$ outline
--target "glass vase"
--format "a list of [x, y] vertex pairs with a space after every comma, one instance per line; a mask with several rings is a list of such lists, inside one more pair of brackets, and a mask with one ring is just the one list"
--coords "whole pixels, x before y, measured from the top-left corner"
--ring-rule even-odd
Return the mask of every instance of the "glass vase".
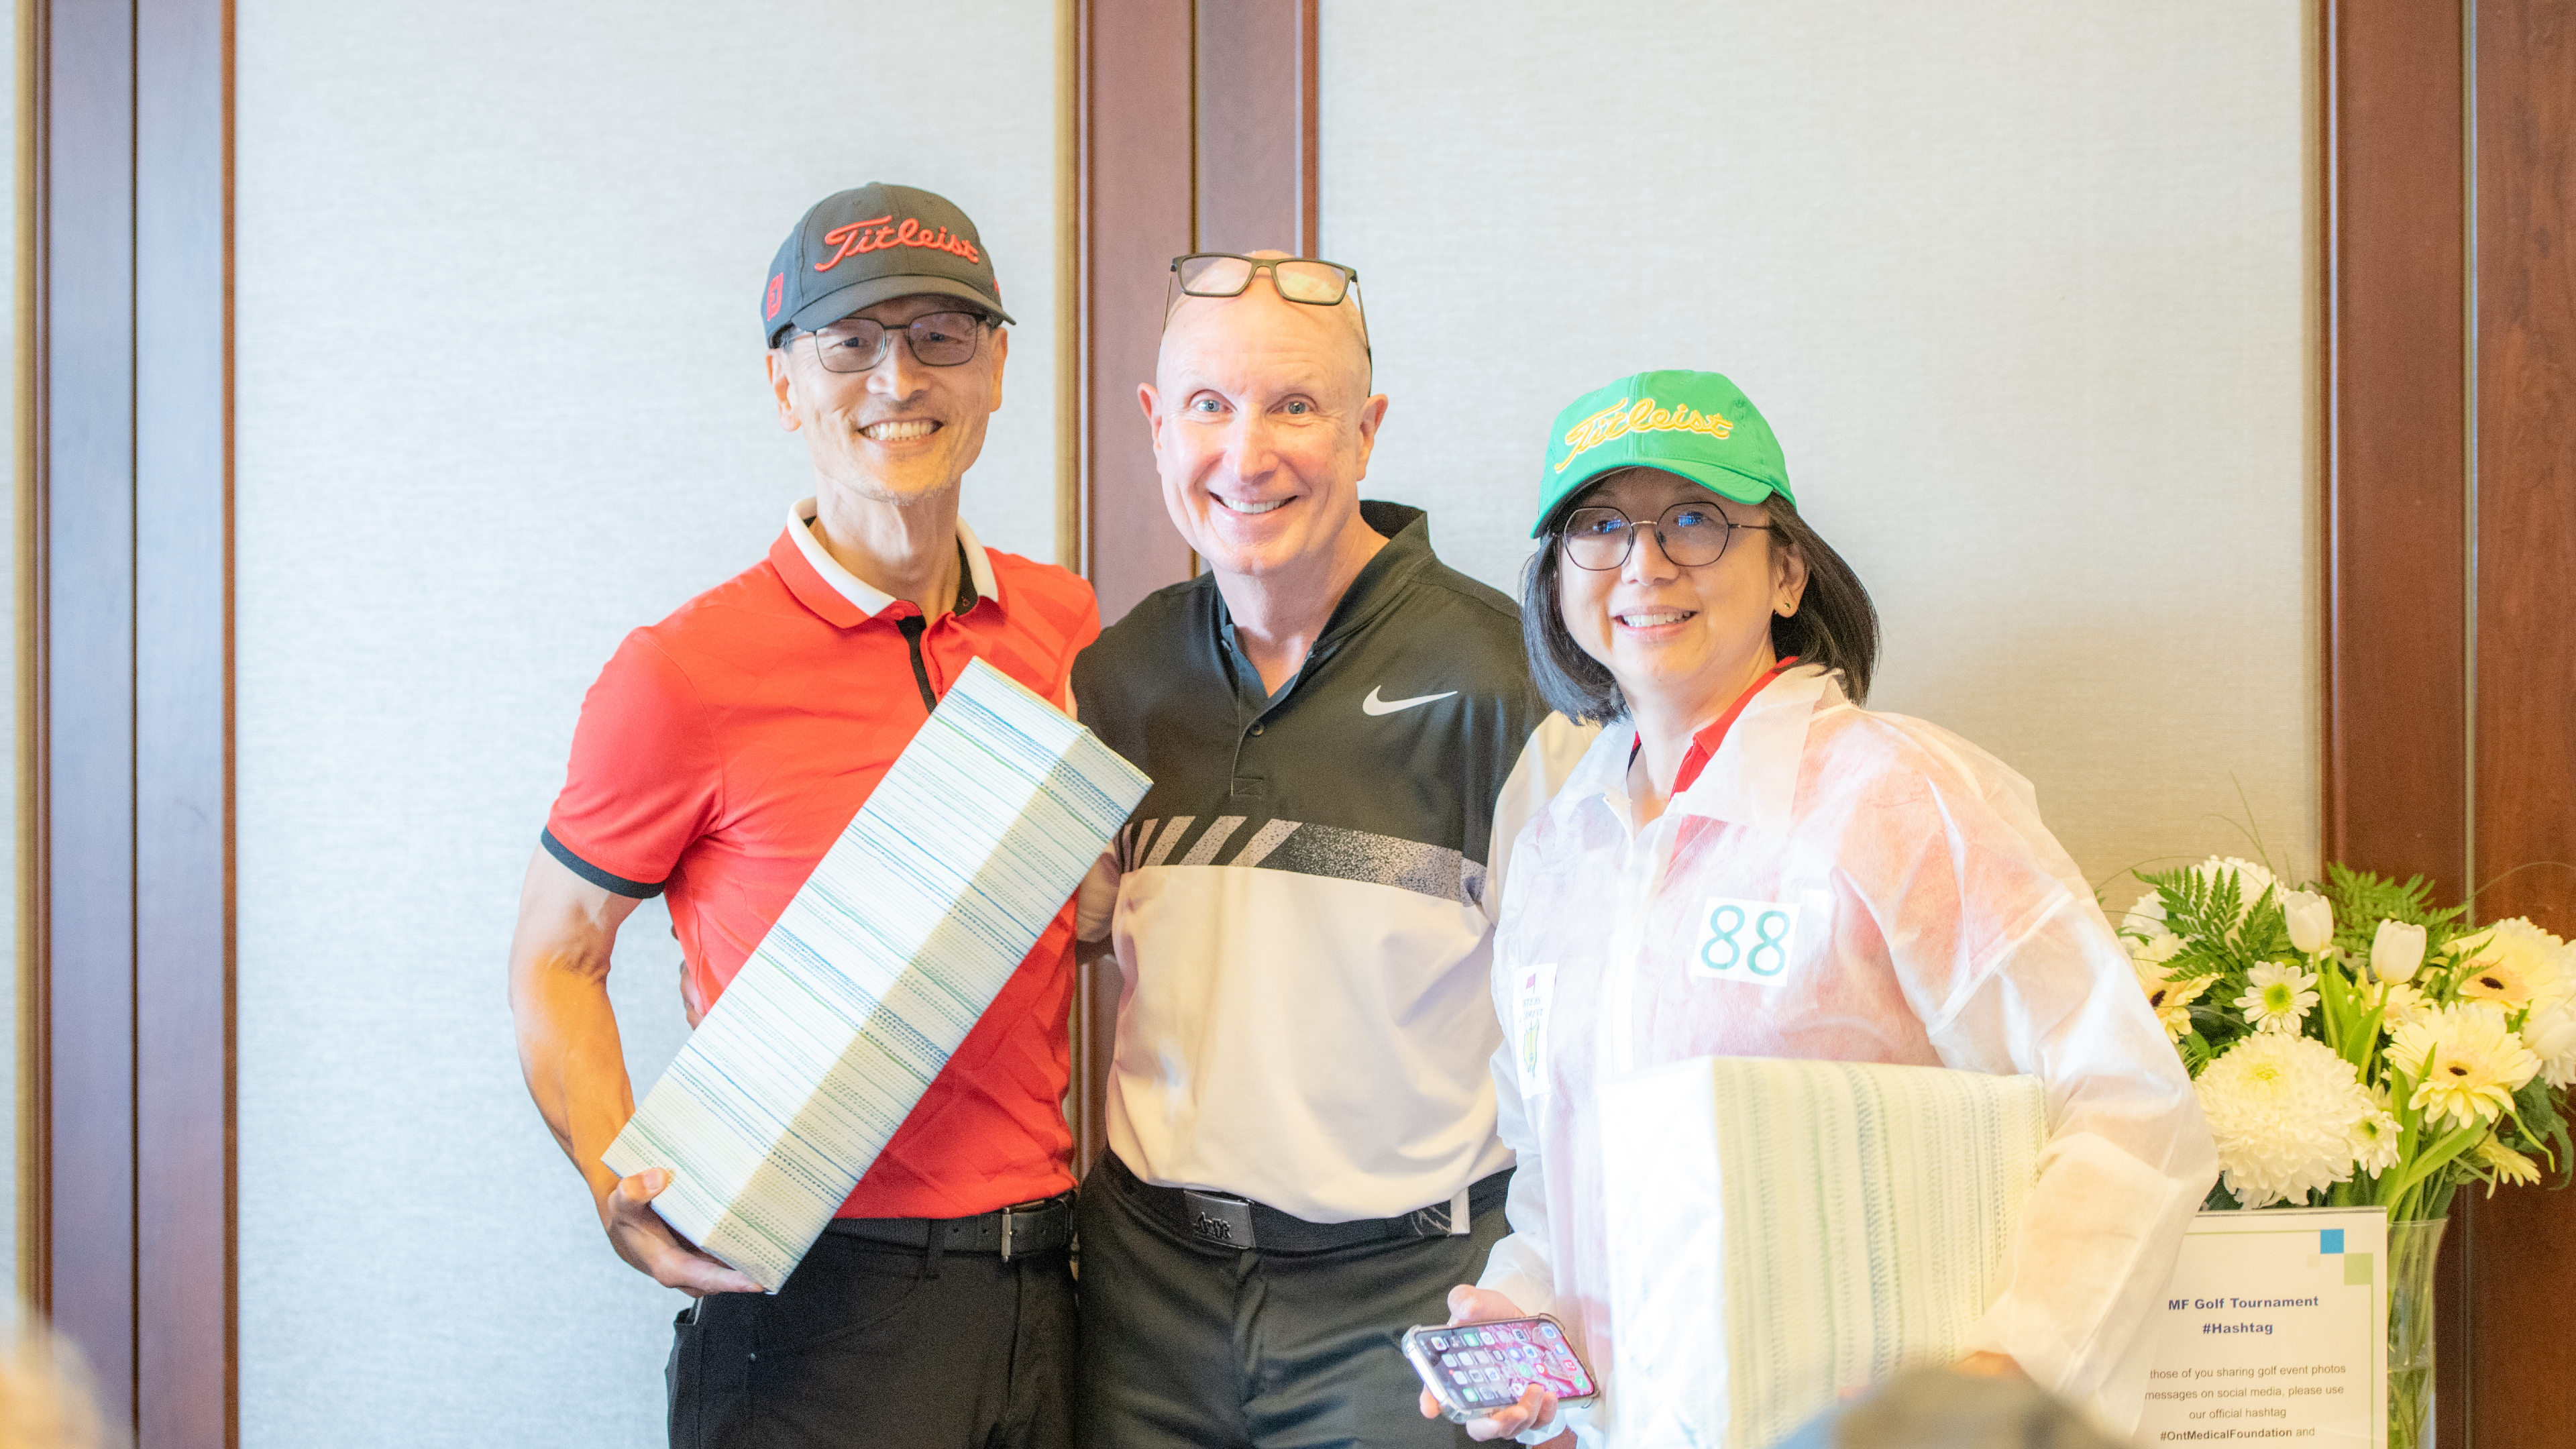
[[2388, 1227], [2388, 1260], [2387, 1449], [2430, 1449], [2434, 1442], [2435, 1360], [2435, 1269], [2446, 1219], [2391, 1222]]

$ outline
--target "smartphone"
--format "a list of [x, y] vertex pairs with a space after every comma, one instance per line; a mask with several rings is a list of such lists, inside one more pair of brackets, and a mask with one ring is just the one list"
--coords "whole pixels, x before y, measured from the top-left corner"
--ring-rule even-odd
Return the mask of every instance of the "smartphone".
[[1562, 1404], [1579, 1404], [1596, 1398], [1597, 1386], [1556, 1319], [1544, 1315], [1454, 1326], [1418, 1326], [1407, 1330], [1400, 1341], [1405, 1354], [1450, 1421], [1463, 1423], [1510, 1406], [1533, 1384], [1553, 1392]]

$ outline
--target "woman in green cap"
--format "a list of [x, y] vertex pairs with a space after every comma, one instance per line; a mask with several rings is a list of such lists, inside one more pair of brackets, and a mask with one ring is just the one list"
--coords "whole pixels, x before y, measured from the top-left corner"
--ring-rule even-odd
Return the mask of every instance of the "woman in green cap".
[[2030, 784], [1970, 743], [1915, 718], [1862, 710], [1878, 648], [1877, 614], [1854, 571], [1799, 515], [1772, 430], [1731, 381], [1710, 372], [1653, 372], [1622, 379], [1569, 405], [1552, 430], [1522, 608], [1534, 678], [1559, 710], [1606, 726], [1567, 784], [1514, 843], [1496, 936], [1494, 990], [1506, 1041], [1495, 1059], [1500, 1133], [1519, 1155], [1502, 1239], [1479, 1285], [1452, 1292], [1455, 1322], [1555, 1313], [1603, 1383], [1596, 1403], [1562, 1406], [1536, 1388], [1468, 1430], [1539, 1443], [1571, 1424], [1584, 1444], [1684, 1442], [1667, 1406], [1642, 1382], [1623, 1401], [1609, 1311], [1605, 1185], [1594, 1085], [1697, 1056], [1781, 1057], [1920, 1065], [2039, 1076], [2049, 1091], [2051, 1135], [1995, 1300], [1968, 1341], [1966, 1368], [2022, 1373], [2121, 1426], [2135, 1422], [2153, 1337], [2144, 1331], [2189, 1219], [2217, 1174], [2214, 1147], [2189, 1082], [2086, 882], [2038, 817]]

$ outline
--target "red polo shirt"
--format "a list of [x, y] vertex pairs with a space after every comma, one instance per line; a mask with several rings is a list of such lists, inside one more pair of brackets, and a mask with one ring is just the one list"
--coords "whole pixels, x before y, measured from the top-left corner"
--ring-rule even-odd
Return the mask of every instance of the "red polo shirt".
[[[981, 547], [960, 523], [972, 604], [926, 623], [916, 605], [887, 597], [843, 571], [810, 536], [811, 502], [801, 505], [765, 560], [626, 638], [584, 699], [565, 785], [548, 818], [543, 844], [566, 866], [612, 892], [641, 898], [664, 892], [685, 960], [682, 989], [692, 1026], [703, 1016], [929, 714], [923, 690], [942, 695], [971, 658], [981, 658], [1047, 699], [1065, 700], [1072, 658], [1100, 632], [1091, 587], [1063, 569]], [[1070, 1190], [1070, 1137], [1060, 1108], [1069, 1082], [1068, 1010], [1073, 987], [1072, 908], [1067, 903], [840, 1209], [842, 1217], [962, 1217]]]

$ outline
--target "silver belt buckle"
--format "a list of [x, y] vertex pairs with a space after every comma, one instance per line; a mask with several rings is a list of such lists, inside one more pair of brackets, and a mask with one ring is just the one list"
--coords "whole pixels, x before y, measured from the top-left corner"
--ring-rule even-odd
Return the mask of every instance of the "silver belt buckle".
[[1240, 1249], [1250, 1249], [1256, 1246], [1250, 1201], [1232, 1195], [1183, 1189], [1183, 1198], [1192, 1231], [1202, 1238], [1220, 1245]]
[[1054, 1204], [1052, 1198], [1007, 1206], [999, 1211], [1000, 1223], [1000, 1261], [1007, 1263], [1013, 1258], [1016, 1216], [1038, 1216]]

